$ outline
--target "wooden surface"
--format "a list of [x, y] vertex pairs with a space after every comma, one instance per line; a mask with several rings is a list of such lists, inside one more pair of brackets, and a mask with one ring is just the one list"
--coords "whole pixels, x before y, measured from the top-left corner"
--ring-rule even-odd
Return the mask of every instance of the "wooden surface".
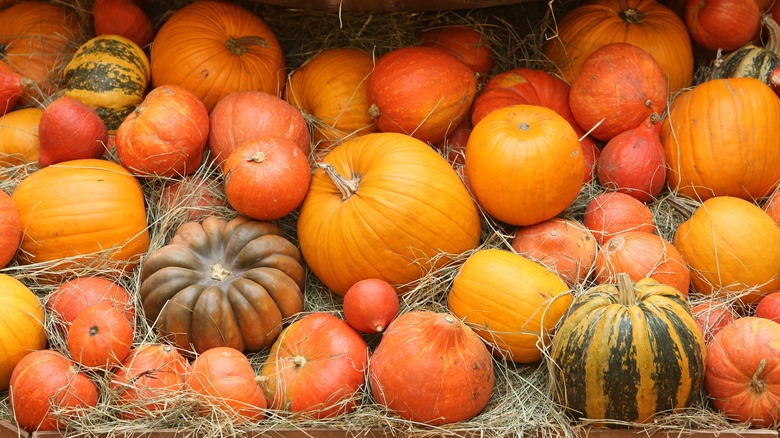
[[258, 3], [295, 8], [322, 10], [331, 10], [373, 12], [408, 11], [412, 12], [421, 11], [432, 11], [457, 10], [501, 6], [521, 3], [534, 0], [369, 0], [254, 0]]

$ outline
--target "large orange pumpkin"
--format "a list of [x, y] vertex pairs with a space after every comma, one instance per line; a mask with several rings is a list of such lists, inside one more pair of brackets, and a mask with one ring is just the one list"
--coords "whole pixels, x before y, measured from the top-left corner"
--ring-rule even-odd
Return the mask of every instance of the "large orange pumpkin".
[[512, 252], [499, 249], [483, 249], [472, 254], [461, 267], [448, 294], [448, 308], [459, 318], [470, 325], [486, 342], [492, 345], [494, 354], [519, 363], [532, 363], [541, 360], [543, 346], [556, 325], [565, 313], [572, 301], [572, 296], [568, 287], [557, 274], [540, 264]]
[[546, 56], [557, 65], [562, 76], [570, 83], [579, 75], [581, 65], [590, 54], [605, 44], [616, 42], [625, 42], [642, 48], [653, 56], [669, 79], [669, 91], [673, 93], [690, 85], [693, 77], [693, 58], [691, 41], [685, 23], [671, 10], [656, 0], [591, 0], [570, 10], [557, 24], [556, 32], [550, 35], [544, 50]]
[[324, 154], [334, 145], [340, 143], [344, 140], [376, 131], [376, 127], [368, 112], [369, 108], [366, 79], [374, 67], [374, 57], [369, 53], [359, 48], [334, 48], [320, 52], [308, 60], [290, 75], [285, 91], [285, 100], [298, 108], [307, 116], [307, 121], [313, 128], [313, 140], [318, 143], [315, 148]]
[[561, 213], [576, 199], [583, 184], [584, 159], [577, 135], [569, 123], [551, 108], [534, 105], [512, 105], [495, 110], [486, 116], [473, 128], [466, 147], [465, 169], [467, 178], [478, 203], [494, 218], [513, 225], [532, 225], [551, 218]]
[[419, 279], [429, 270], [443, 266], [451, 259], [440, 254], [459, 254], [477, 246], [482, 231], [477, 208], [463, 183], [448, 162], [427, 144], [406, 135], [394, 133], [374, 133], [350, 140], [334, 148], [325, 158], [313, 176], [307, 197], [300, 208], [297, 229], [301, 251], [311, 271], [332, 290], [342, 296], [357, 281], [369, 278], [380, 278], [394, 285], [404, 285]]
[[694, 213], [690, 219], [679, 225], [674, 238], [674, 244], [690, 266], [693, 289], [706, 295], [740, 295], [742, 301], [748, 304], [755, 302], [767, 293], [780, 290], [780, 229], [769, 215], [756, 205], [740, 198], [723, 196], [707, 199]]
[[221, 98], [232, 92], [256, 90], [279, 96], [284, 87], [285, 75], [285, 63], [281, 47], [275, 35], [259, 16], [238, 5], [227, 2], [199, 0], [177, 11], [167, 19], [156, 35], [151, 52], [152, 86], [157, 87], [163, 85], [181, 85], [199, 96], [209, 112]]
[[0, 306], [3, 310], [3, 317], [0, 321], [0, 329], [4, 334], [0, 339], [0, 391], [8, 390], [12, 372], [20, 360], [32, 351], [45, 349], [47, 341], [44, 325], [44, 309], [35, 294], [26, 286], [18, 280], [6, 274], [0, 274]]
[[21, 264], [48, 262], [68, 258], [57, 263], [58, 270], [90, 263], [93, 268], [99, 263], [119, 267], [130, 268], [139, 261], [139, 257], [147, 251], [150, 241], [143, 193], [139, 183], [132, 174], [116, 163], [99, 159], [85, 159], [68, 161], [52, 165], [32, 173], [20, 182], [12, 194], [12, 198], [20, 214], [24, 231], [18, 258]]
[[689, 197], [705, 200], [714, 196], [732, 196], [752, 200], [768, 196], [780, 181], [780, 136], [775, 134], [780, 131], [780, 100], [771, 89], [758, 79], [750, 78], [712, 79], [675, 98], [669, 107], [669, 114], [662, 127], [661, 141], [664, 146], [668, 164], [667, 181], [669, 188]]

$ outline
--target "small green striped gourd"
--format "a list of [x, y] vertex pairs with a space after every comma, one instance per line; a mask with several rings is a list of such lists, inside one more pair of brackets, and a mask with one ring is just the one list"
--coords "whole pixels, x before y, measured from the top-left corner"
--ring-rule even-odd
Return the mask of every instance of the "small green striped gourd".
[[749, 77], [758, 79], [767, 84], [772, 86], [771, 77], [772, 73], [780, 67], [780, 26], [766, 13], [762, 18], [762, 22], [768, 31], [769, 38], [765, 47], [748, 44], [730, 53], [721, 59], [716, 60], [712, 72], [712, 79]]
[[696, 398], [703, 382], [706, 351], [703, 337], [692, 316], [685, 297], [673, 287], [657, 283], [655, 279], [645, 278], [633, 284], [626, 273], [620, 273], [617, 285], [602, 284], [576, 297], [568, 315], [554, 336], [551, 348], [551, 359], [557, 400], [569, 409], [575, 417], [602, 421], [608, 424], [612, 421], [648, 423], [659, 413], [679, 410], [691, 405]]
[[150, 66], [148, 58], [141, 48], [129, 39], [116, 35], [101, 35], [86, 42], [77, 51], [64, 70], [66, 85], [65, 95], [72, 97], [95, 109], [105, 123], [109, 133], [113, 133], [125, 118], [143, 99], [150, 77]]

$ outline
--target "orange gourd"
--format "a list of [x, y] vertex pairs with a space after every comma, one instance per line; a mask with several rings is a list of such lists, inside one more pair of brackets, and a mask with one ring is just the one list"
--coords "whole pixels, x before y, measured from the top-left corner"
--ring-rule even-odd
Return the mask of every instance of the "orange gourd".
[[155, 37], [151, 52], [152, 86], [171, 85], [181, 85], [196, 94], [203, 102], [209, 112], [221, 98], [233, 92], [256, 90], [279, 96], [283, 90], [285, 79], [285, 62], [280, 44], [271, 30], [259, 16], [236, 4], [209, 0], [198, 0], [178, 10], [166, 20]]
[[2, 291], [0, 295], [0, 304], [3, 310], [3, 317], [0, 321], [0, 329], [5, 335], [0, 338], [0, 391], [8, 390], [12, 372], [21, 359], [32, 351], [44, 349], [47, 343], [47, 339], [44, 324], [44, 309], [37, 297], [28, 287], [10, 275], [0, 274], [0, 287]]

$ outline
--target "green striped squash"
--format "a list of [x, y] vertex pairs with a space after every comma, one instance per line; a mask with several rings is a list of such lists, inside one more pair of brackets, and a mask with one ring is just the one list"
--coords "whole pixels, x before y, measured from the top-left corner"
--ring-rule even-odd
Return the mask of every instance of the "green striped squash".
[[769, 38], [765, 47], [748, 44], [715, 61], [712, 71], [712, 79], [731, 78], [741, 78], [746, 77], [758, 79], [771, 86], [772, 73], [780, 67], [780, 27], [768, 14], [764, 14], [761, 20], [768, 32]]
[[65, 95], [72, 97], [95, 109], [105, 123], [110, 134], [114, 133], [123, 120], [142, 101], [150, 79], [150, 66], [148, 58], [141, 48], [129, 39], [115, 35], [101, 35], [86, 42], [77, 51], [64, 70], [66, 85]]
[[633, 284], [626, 273], [620, 273], [618, 277], [618, 285], [602, 284], [577, 296], [567, 316], [554, 336], [551, 348], [551, 359], [557, 400], [571, 411], [574, 416], [608, 423], [612, 421], [647, 423], [659, 413], [679, 410], [691, 405], [696, 398], [703, 382], [706, 350], [702, 334], [692, 317], [685, 297], [673, 287], [660, 284], [655, 279], [645, 278]]

